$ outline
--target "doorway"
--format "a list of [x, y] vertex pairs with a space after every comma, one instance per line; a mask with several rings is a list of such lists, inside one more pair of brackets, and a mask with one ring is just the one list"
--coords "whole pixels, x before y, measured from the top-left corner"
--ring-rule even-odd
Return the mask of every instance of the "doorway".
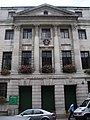
[[73, 102], [74, 104], [76, 109], [77, 105], [76, 94], [76, 85], [64, 85], [64, 89], [65, 103], [65, 110], [68, 111], [69, 107]]
[[19, 86], [19, 112], [21, 112], [29, 108], [32, 108], [32, 87], [30, 86]]
[[43, 86], [41, 87], [41, 91], [42, 105], [42, 109], [44, 109], [51, 112], [54, 111], [55, 111], [55, 104], [54, 91], [54, 86]]

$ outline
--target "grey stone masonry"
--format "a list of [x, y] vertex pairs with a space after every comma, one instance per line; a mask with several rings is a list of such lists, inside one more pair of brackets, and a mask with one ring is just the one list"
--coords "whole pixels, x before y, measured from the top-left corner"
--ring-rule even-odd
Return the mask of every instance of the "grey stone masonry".
[[57, 30], [57, 26], [54, 26], [54, 50], [55, 64], [55, 72], [56, 74], [61, 72], [59, 71], [61, 70], [60, 67], [60, 60], [59, 47], [59, 42]]
[[18, 73], [19, 65], [19, 48], [20, 34], [20, 26], [16, 25], [15, 27], [15, 31], [14, 40], [13, 46], [12, 57], [13, 55], [12, 60], [12, 72], [11, 70], [12, 74], [17, 74]]

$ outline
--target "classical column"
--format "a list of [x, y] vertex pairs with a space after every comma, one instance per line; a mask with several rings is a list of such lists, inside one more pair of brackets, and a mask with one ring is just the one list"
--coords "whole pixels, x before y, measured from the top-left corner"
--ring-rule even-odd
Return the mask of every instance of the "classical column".
[[11, 73], [13, 74], [17, 74], [18, 73], [19, 65], [19, 47], [20, 33], [20, 26], [15, 26], [14, 33], [13, 47], [12, 56], [12, 66]]
[[55, 65], [55, 72], [56, 74], [60, 73], [61, 69], [60, 68], [60, 54], [59, 50], [60, 52], [59, 47], [59, 41], [58, 37], [57, 26], [54, 26], [54, 51]]
[[39, 32], [38, 26], [35, 26], [35, 34], [34, 47], [34, 62], [35, 72], [33, 73], [39, 73], [39, 34], [38, 30]]
[[0, 51], [0, 72], [2, 68], [2, 59], [3, 53], [1, 48]]
[[74, 56], [75, 60], [75, 64], [77, 71], [77, 72], [81, 72], [82, 68], [81, 58], [80, 53], [80, 48], [79, 44], [78, 35], [77, 25], [75, 24], [73, 25], [72, 26], [72, 32], [73, 44]]

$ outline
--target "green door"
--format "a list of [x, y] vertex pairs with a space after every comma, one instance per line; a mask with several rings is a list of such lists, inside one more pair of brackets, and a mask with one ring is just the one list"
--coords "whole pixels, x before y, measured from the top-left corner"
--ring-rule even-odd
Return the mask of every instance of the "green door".
[[41, 91], [42, 105], [42, 109], [43, 109], [53, 112], [51, 111], [55, 111], [55, 104], [54, 91], [54, 86], [43, 86], [41, 87]]
[[76, 109], [77, 105], [76, 96], [76, 85], [65, 85], [64, 88], [65, 102], [65, 110], [68, 111], [69, 107], [73, 102], [74, 104]]
[[19, 112], [21, 112], [29, 108], [32, 108], [32, 87], [30, 86], [20, 86], [19, 89]]

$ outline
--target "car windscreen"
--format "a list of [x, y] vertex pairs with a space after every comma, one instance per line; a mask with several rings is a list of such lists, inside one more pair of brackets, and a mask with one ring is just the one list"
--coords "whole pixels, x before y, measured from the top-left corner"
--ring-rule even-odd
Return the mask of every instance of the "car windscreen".
[[87, 106], [87, 105], [90, 100], [85, 100], [80, 106], [80, 107], [84, 107]]

